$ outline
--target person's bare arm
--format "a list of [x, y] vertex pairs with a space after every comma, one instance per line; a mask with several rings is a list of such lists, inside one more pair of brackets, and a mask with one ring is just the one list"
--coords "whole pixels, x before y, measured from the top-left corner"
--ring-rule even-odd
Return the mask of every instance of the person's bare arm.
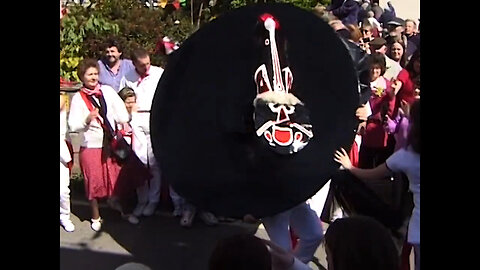
[[342, 165], [345, 169], [350, 171], [353, 175], [362, 180], [368, 181], [371, 180], [378, 180], [383, 178], [387, 176], [391, 173], [385, 163], [382, 164], [372, 169], [361, 169], [353, 166], [348, 155], [345, 150], [341, 147], [341, 151], [336, 151], [334, 160]]

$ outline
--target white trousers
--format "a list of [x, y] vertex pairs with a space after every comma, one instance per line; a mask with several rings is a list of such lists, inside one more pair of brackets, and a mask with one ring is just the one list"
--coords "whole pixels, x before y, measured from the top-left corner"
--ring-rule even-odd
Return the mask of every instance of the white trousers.
[[137, 189], [138, 202], [142, 204], [151, 203], [158, 203], [160, 199], [161, 179], [161, 173], [160, 168], [153, 154], [153, 152], [149, 130], [143, 129], [144, 134], [147, 147], [147, 166], [149, 167], [152, 178], [146, 181], [145, 185]]
[[[160, 199], [161, 185], [161, 172], [157, 162], [156, 163], [154, 157], [152, 161], [149, 157], [148, 167], [149, 166], [152, 177], [149, 181], [146, 181], [145, 185], [137, 189], [137, 193], [138, 203], [141, 204], [154, 203], [158, 203]], [[181, 207], [184, 203], [184, 199], [174, 191], [170, 185], [169, 190], [169, 194], [175, 207]], [[152, 153], [152, 157], [154, 152], [151, 152], [151, 144], [149, 147], [149, 153]], [[148, 138], [150, 137], [148, 134]]]
[[61, 162], [60, 163], [60, 220], [69, 220], [70, 218], [70, 188], [69, 190], [70, 179], [69, 170], [67, 166]]
[[[138, 119], [139, 127], [137, 137], [136, 135], [137, 140], [141, 140], [141, 149], [138, 149], [136, 152], [139, 157], [149, 168], [152, 175], [152, 178], [146, 181], [145, 185], [137, 189], [138, 204], [158, 203], [160, 199], [161, 185], [161, 171], [158, 163], [154, 155], [151, 140], [149, 121], [150, 115], [146, 113], [140, 113]], [[169, 192], [174, 205], [180, 207], [183, 203], [183, 199], [170, 187]]]
[[152, 177], [146, 182], [144, 186], [137, 188], [137, 196], [139, 204], [158, 203], [160, 199], [161, 178], [161, 174], [159, 166], [154, 156], [152, 146], [150, 134], [150, 113], [139, 113], [134, 122], [132, 118], [132, 128], [134, 129], [136, 144], [134, 141], [134, 149], [137, 155], [140, 159], [150, 170]]
[[289, 228], [290, 226], [299, 238], [296, 248], [293, 251], [294, 255], [302, 262], [307, 263], [313, 259], [315, 253], [323, 238], [323, 230], [321, 226], [321, 223], [315, 211], [312, 210], [309, 205], [304, 202], [286, 211], [270, 217], [262, 218], [263, 224], [270, 239], [275, 243], [287, 251], [292, 251], [292, 246]]

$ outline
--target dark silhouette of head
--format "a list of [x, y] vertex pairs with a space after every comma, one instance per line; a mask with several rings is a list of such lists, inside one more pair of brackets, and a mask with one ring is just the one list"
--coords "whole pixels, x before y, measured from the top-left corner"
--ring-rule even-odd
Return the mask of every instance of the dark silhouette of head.
[[345, 218], [337, 219], [329, 226], [325, 235], [325, 244], [327, 255], [328, 269], [341, 270], [399, 270], [399, 260], [398, 253], [391, 236], [388, 230], [380, 223], [372, 218], [364, 216], [352, 216]]
[[209, 262], [209, 270], [271, 270], [271, 256], [265, 244], [258, 238], [253, 235], [245, 234], [240, 234], [219, 240], [211, 255]]

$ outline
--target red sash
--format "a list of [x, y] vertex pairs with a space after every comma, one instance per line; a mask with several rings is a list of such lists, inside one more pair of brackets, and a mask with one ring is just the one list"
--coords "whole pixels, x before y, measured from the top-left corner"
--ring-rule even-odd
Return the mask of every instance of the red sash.
[[[80, 90], [80, 94], [85, 103], [87, 107], [90, 112], [94, 111], [94, 107], [90, 100], [88, 98], [87, 94], [85, 92], [81, 91]], [[103, 119], [97, 117], [96, 119], [99, 123], [99, 124], [103, 125]]]
[[67, 140], [65, 140], [66, 144], [71, 156], [71, 161], [67, 163], [67, 167], [69, 168], [70, 178], [72, 174], [72, 170], [74, 163], [74, 153], [73, 146], [71, 142]]

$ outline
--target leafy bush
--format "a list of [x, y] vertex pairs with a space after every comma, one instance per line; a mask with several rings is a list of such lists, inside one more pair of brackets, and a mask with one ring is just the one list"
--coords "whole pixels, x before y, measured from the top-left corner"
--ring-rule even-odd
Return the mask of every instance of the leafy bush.
[[[60, 43], [60, 75], [67, 80], [79, 81], [76, 73], [76, 69], [80, 61], [85, 57], [100, 58], [103, 53], [105, 41], [114, 36], [118, 39], [123, 48], [124, 57], [129, 58], [130, 52], [135, 48], [141, 46], [151, 53], [151, 64], [163, 67], [165, 63], [165, 56], [153, 54], [157, 42], [164, 36], [168, 36], [173, 40], [181, 43], [206, 22], [229, 10], [256, 2], [251, 0], [217, 0], [215, 6], [208, 6], [208, 1], [200, 0], [194, 2], [193, 11], [191, 9], [191, 0], [187, 0], [185, 6], [174, 12], [167, 9], [153, 9], [147, 8], [138, 0], [90, 0], [94, 4], [89, 7], [78, 5], [69, 8], [69, 13], [61, 20]], [[327, 5], [331, 0], [272, 0], [276, 2], [286, 2], [310, 10], [318, 3]], [[200, 11], [200, 1], [205, 3]], [[175, 20], [181, 21], [175, 25]]]
[[75, 81], [79, 80], [76, 74], [76, 69], [85, 54], [85, 42], [88, 38], [100, 36], [108, 34], [118, 34], [119, 30], [118, 25], [110, 23], [104, 17], [91, 14], [88, 16], [65, 16], [62, 20], [62, 28], [60, 34], [60, 76], [67, 80]]
[[[164, 65], [165, 57], [153, 54], [157, 41], [166, 34], [175, 41], [181, 42], [197, 29], [190, 22], [189, 13], [182, 10], [177, 11], [173, 14], [168, 14], [162, 9], [149, 9], [136, 0], [96, 0], [92, 6], [86, 7], [79, 5], [69, 7], [69, 14], [62, 19], [62, 26], [60, 34], [61, 39], [60, 62], [60, 75], [67, 80], [79, 80], [75, 71], [80, 61], [85, 57], [100, 58], [103, 53], [106, 40], [116, 36], [123, 48], [123, 55], [128, 58], [133, 49], [141, 46], [152, 53], [151, 61], [153, 65]], [[175, 25], [173, 16], [182, 23]]]
[[[332, 0], [271, 0], [266, 2], [287, 3], [289, 3], [297, 7], [309, 10], [313, 9], [317, 4], [320, 4], [326, 6], [330, 4]], [[231, 8], [238, 8], [249, 4], [253, 4], [260, 1], [244, 0], [232, 0], [230, 3]]]

